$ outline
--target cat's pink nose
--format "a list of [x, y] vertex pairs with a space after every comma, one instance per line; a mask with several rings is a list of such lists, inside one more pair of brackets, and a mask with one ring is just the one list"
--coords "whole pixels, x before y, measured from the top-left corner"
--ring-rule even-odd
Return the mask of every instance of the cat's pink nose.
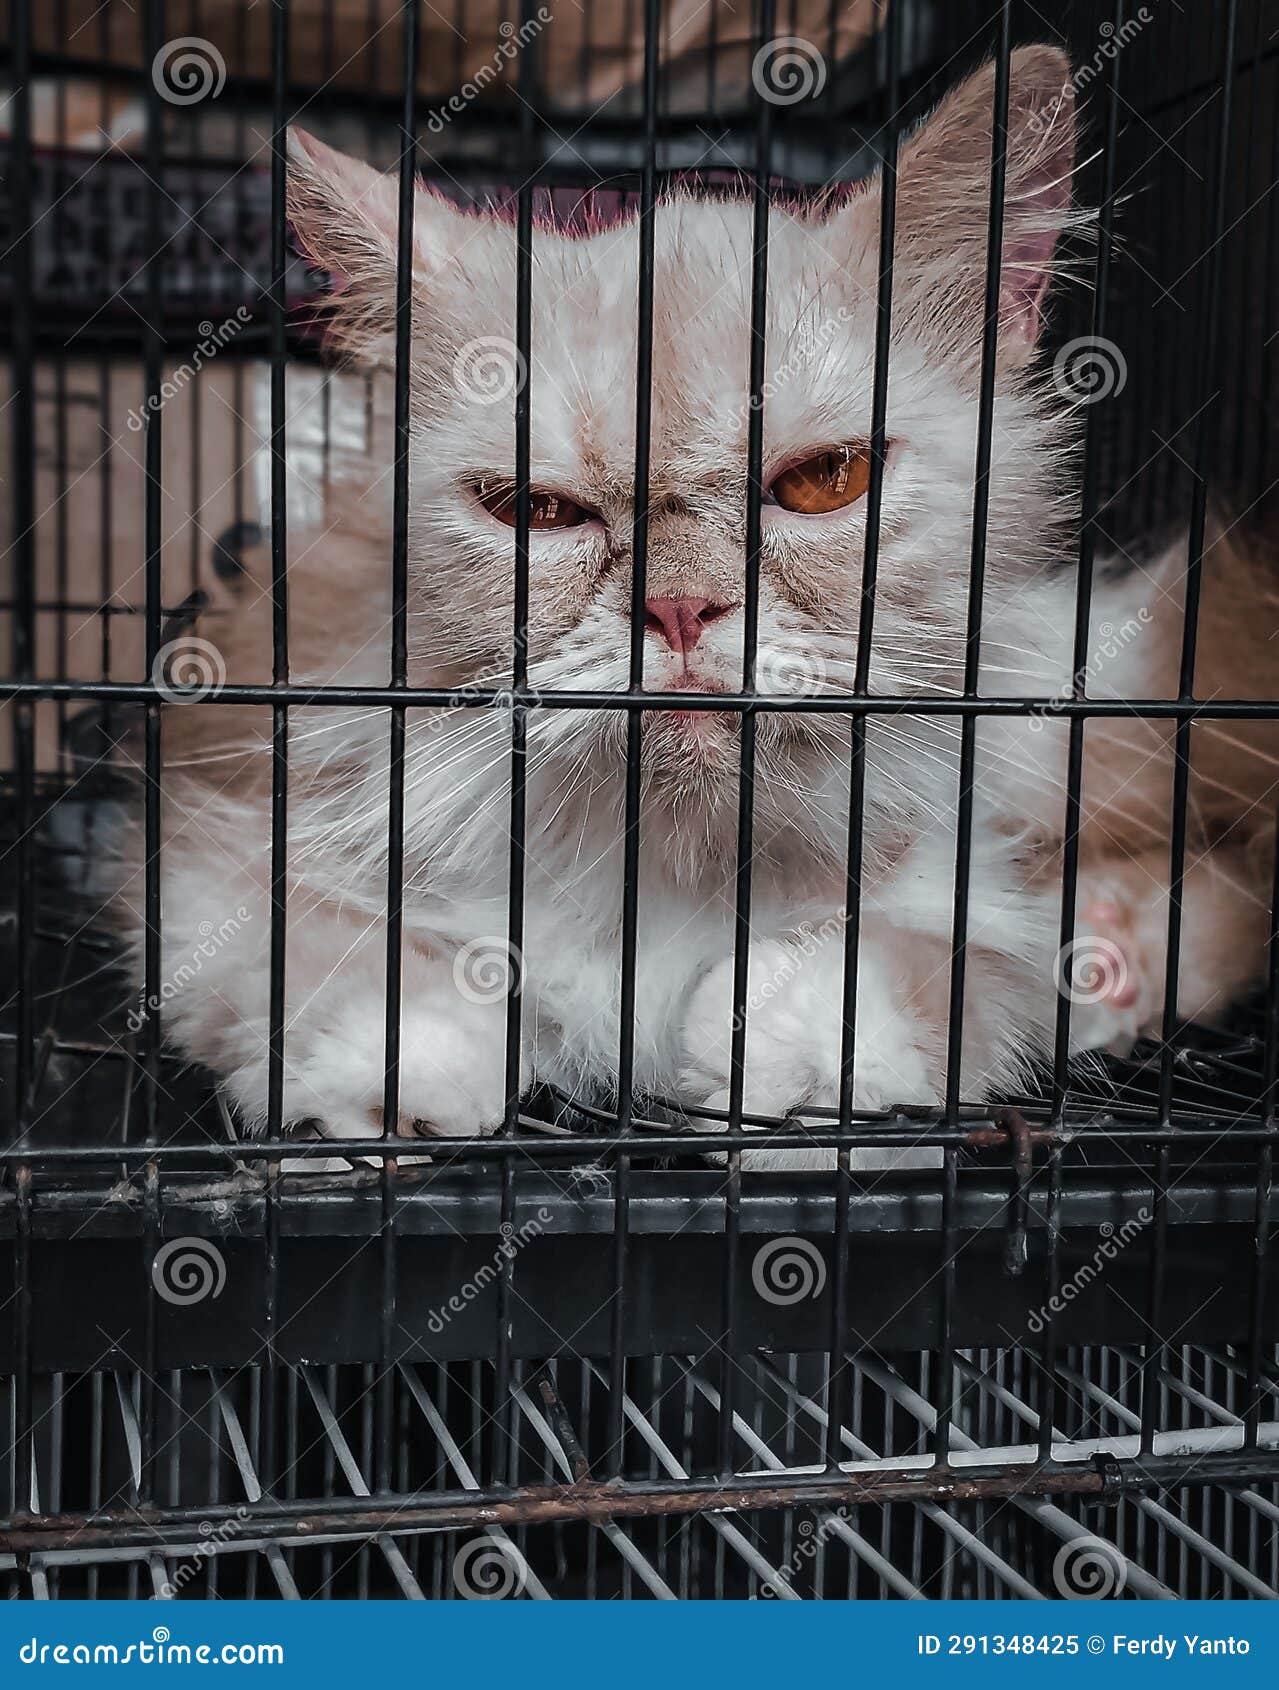
[[673, 651], [681, 653], [691, 650], [696, 646], [706, 626], [728, 612], [733, 606], [705, 597], [679, 596], [675, 597], [651, 597], [646, 599], [646, 628], [660, 634]]

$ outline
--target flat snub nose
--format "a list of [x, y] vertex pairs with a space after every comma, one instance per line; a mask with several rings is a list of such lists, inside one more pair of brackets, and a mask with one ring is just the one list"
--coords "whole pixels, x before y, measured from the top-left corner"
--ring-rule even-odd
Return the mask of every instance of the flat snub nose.
[[646, 629], [658, 633], [673, 651], [681, 653], [691, 650], [696, 646], [706, 626], [734, 607], [707, 597], [677, 596], [673, 597], [651, 597], [646, 599]]

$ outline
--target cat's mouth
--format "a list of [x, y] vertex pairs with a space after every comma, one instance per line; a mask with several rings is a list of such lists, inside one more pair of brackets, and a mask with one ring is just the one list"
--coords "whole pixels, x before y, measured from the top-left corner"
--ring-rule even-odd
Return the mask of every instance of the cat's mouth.
[[[679, 748], [707, 754], [716, 750], [734, 734], [734, 716], [731, 711], [693, 707], [688, 709], [672, 708], [645, 711], [643, 720], [645, 732], [656, 745], [664, 745], [670, 753]], [[702, 676], [686, 673], [667, 681], [664, 691], [704, 696], [724, 693], [727, 689], [723, 684]]]
[[[649, 712], [651, 716], [677, 726], [710, 732], [725, 725], [726, 712], [718, 710], [691, 708], [687, 710], [673, 709]], [[665, 690], [674, 693], [700, 694], [704, 695], [721, 694], [727, 690], [723, 684], [703, 676], [686, 672], [669, 680]]]

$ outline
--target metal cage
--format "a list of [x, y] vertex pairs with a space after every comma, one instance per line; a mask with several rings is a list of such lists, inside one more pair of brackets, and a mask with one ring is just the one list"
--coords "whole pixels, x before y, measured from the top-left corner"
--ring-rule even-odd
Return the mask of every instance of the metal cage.
[[[1276, 8], [1266, 0], [1153, 5], [893, 0], [821, 10], [821, 86], [782, 104], [751, 88], [754, 55], [800, 33], [798, 7], [708, 0], [698, 52], [681, 53], [660, 0], [566, 12], [493, 89], [471, 96], [483, 55], [538, 17], [458, 4], [451, 24], [415, 0], [323, 1], [145, 0], [141, 7], [10, 0], [2, 306], [9, 334], [4, 716], [4, 970], [0, 1364], [8, 1429], [0, 1563], [15, 1596], [833, 1596], [1279, 1595], [1279, 1363], [1272, 1176], [1279, 1055], [1279, 935], [1271, 908], [1269, 990], [1218, 1026], [1165, 1025], [1130, 1058], [1080, 1073], [1068, 1059], [1069, 1007], [1038, 1088], [993, 1110], [959, 1093], [975, 723], [985, 714], [1033, 711], [1037, 701], [977, 694], [996, 332], [988, 320], [974, 504], [969, 653], [962, 697], [803, 699], [847, 723], [856, 794], [869, 719], [909, 709], [958, 719], [962, 745], [948, 1102], [939, 1112], [837, 1110], [809, 1121], [809, 1140], [840, 1152], [829, 1175], [742, 1172], [742, 1149], [785, 1140], [786, 1122], [742, 1123], [755, 727], [763, 710], [754, 675], [770, 203], [882, 172], [891, 214], [899, 137], [965, 66], [996, 57], [991, 253], [997, 267], [1011, 49], [1056, 36], [1078, 66], [1088, 136], [1082, 195], [1100, 209], [1090, 288], [1054, 302], [1054, 337], [1109, 336], [1126, 349], [1127, 388], [1088, 410], [1079, 547], [1081, 626], [1096, 552], [1187, 521], [1190, 652], [1210, 491], [1264, 516], [1275, 481]], [[624, 1038], [613, 1099], [525, 1092], [511, 980], [505, 1128], [494, 1138], [450, 1141], [427, 1168], [398, 1166], [396, 1138], [361, 1142], [349, 1172], [314, 1176], [282, 1161], [332, 1152], [282, 1133], [289, 719], [329, 701], [384, 709], [390, 741], [386, 1119], [396, 1119], [406, 711], [460, 702], [407, 684], [409, 216], [415, 173], [516, 221], [518, 355], [529, 364], [535, 218], [627, 213], [641, 251], [632, 681], [625, 693], [534, 696], [527, 675], [530, 412], [527, 385], [511, 401], [518, 474], [513, 688], [463, 697], [511, 720], [509, 943], [522, 942], [526, 746], [533, 711], [587, 705], [627, 715], [627, 886], [639, 861], [639, 714], [688, 702], [640, 689], [656, 201], [668, 175], [747, 196], [755, 211], [745, 675], [716, 705], [742, 717], [734, 1086], [726, 1121], [679, 1120], [635, 1092]], [[159, 799], [164, 698], [154, 666], [260, 521], [270, 535], [274, 682], [219, 688], [207, 707], [253, 702], [273, 713], [272, 1118], [264, 1137], [244, 1138], [215, 1083], [165, 1050], [160, 1015], [130, 1026], [113, 943], [93, 922], [98, 831], [125, 795], [112, 751], [124, 730], [140, 734], [147, 852], [146, 1000], [160, 995]], [[396, 371], [388, 387], [326, 366], [300, 312], [318, 284], [287, 240], [284, 133], [299, 115], [400, 174]], [[393, 669], [383, 687], [315, 689], [289, 680], [287, 578], [297, 459], [326, 487], [340, 460], [392, 465]], [[1066, 840], [1079, 828], [1079, 749], [1088, 720], [1125, 711], [1176, 723], [1169, 979], [1176, 979], [1195, 722], [1279, 718], [1279, 705], [1194, 696], [1097, 704], [1080, 680], [1059, 710], [1072, 735]], [[883, 217], [871, 510], [882, 486], [893, 270], [892, 214]], [[216, 98], [175, 98], [156, 67], [183, 38], [203, 49]], [[236, 331], [166, 406], [154, 402], [213, 321], [236, 316]], [[623, 909], [623, 1010], [633, 1006], [637, 907]], [[856, 801], [849, 820], [849, 910], [857, 911], [862, 838]], [[760, 1295], [759, 1262], [785, 1256], [786, 1297]], [[855, 1148], [915, 1153], [874, 1174], [853, 1166]], [[865, 557], [864, 630], [874, 610], [877, 514]], [[1062, 942], [1072, 934], [1077, 854], [1068, 843]], [[846, 949], [846, 1005], [856, 992], [856, 919]], [[192, 1277], [160, 1289], [175, 1257]]]

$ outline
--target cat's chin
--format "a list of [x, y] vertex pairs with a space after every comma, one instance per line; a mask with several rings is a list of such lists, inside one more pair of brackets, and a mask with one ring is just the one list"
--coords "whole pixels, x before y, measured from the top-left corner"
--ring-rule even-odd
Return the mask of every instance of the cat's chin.
[[738, 726], [734, 713], [694, 709], [645, 711], [643, 718], [646, 759], [653, 774], [665, 768], [683, 779], [696, 777], [699, 770], [710, 775], [737, 763]]
[[737, 720], [729, 713], [675, 710], [645, 712], [643, 720], [643, 766], [648, 795], [667, 811], [667, 824], [674, 834], [687, 829], [706, 844], [718, 833], [721, 820], [728, 822], [735, 816], [740, 762], [740, 741]]

